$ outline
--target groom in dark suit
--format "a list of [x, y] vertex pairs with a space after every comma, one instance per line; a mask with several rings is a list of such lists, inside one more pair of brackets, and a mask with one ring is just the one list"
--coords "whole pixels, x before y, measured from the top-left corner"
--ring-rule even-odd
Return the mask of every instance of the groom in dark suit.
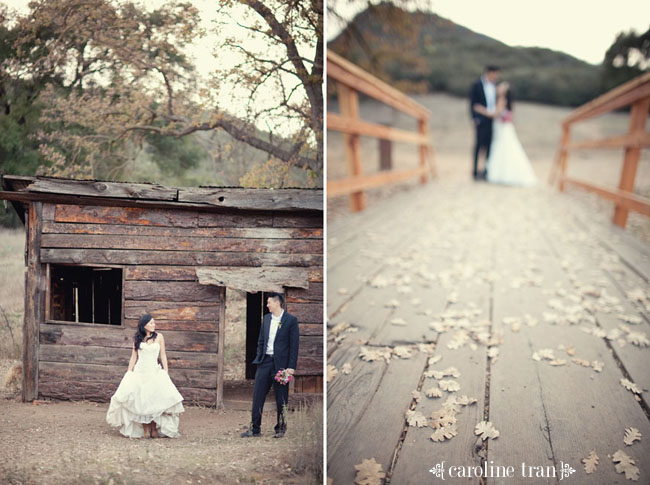
[[275, 438], [281, 438], [286, 431], [285, 408], [288, 402], [288, 384], [284, 385], [278, 382], [274, 378], [278, 370], [285, 369], [291, 376], [295, 372], [298, 354], [299, 336], [299, 329], [296, 317], [283, 310], [284, 297], [278, 293], [269, 293], [267, 299], [267, 307], [271, 313], [265, 314], [258, 341], [257, 353], [253, 363], [258, 365], [255, 376], [252, 411], [252, 421], [249, 430], [241, 434], [242, 437], [253, 437], [260, 436], [263, 406], [269, 390], [273, 386], [276, 400], [277, 412], [277, 423], [275, 427]]
[[473, 83], [470, 90], [470, 109], [471, 115], [476, 131], [476, 139], [474, 152], [473, 173], [473, 177], [475, 180], [479, 178], [487, 178], [487, 166], [481, 175], [478, 171], [478, 161], [480, 152], [485, 149], [485, 158], [488, 159], [492, 136], [492, 124], [496, 108], [496, 83], [498, 82], [500, 74], [500, 68], [496, 66], [490, 65], [486, 67], [484, 72], [480, 79]]

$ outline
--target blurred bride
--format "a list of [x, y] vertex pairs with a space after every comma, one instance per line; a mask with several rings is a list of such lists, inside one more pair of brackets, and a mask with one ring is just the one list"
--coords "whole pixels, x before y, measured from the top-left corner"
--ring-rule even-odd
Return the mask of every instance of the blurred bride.
[[537, 184], [537, 178], [518, 138], [512, 120], [512, 105], [508, 82], [498, 84], [497, 91], [497, 101], [496, 112], [500, 113], [494, 118], [493, 129], [493, 135], [487, 162], [487, 181], [493, 183], [529, 187]]

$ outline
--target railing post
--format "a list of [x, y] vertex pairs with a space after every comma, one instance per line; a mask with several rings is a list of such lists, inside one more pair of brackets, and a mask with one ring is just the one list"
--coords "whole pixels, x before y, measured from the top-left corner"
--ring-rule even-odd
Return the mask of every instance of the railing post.
[[[362, 175], [362, 164], [360, 150], [360, 137], [356, 134], [345, 134], [343, 135], [348, 165], [348, 172], [351, 177], [356, 177]], [[356, 91], [339, 82], [336, 82], [339, 99], [341, 114], [346, 117], [353, 119], [359, 119], [359, 112], [358, 95]], [[350, 193], [350, 207], [353, 212], [362, 211], [365, 207], [365, 195], [363, 191]]]
[[[641, 149], [638, 147], [629, 147], [625, 149], [625, 154], [619, 185], [619, 189], [630, 193], [634, 193], [635, 178]], [[635, 102], [632, 106], [630, 114], [630, 121], [628, 133], [631, 135], [638, 134], [643, 134], [650, 107], [650, 96]], [[615, 210], [613, 221], [616, 225], [625, 228], [629, 211], [625, 208], [617, 204]]]
[[[420, 159], [420, 167], [423, 171], [420, 177], [420, 183], [426, 183], [427, 179], [425, 169], [426, 169], [428, 149], [428, 145], [424, 143], [419, 145]], [[428, 133], [428, 121], [426, 117], [420, 117], [418, 120], [418, 130], [420, 134], [426, 136]]]
[[560, 148], [558, 155], [557, 168], [559, 171], [559, 182], [558, 187], [560, 192], [564, 191], [564, 177], [566, 176], [567, 162], [568, 153], [567, 146], [570, 140], [570, 124], [564, 124], [562, 138]]

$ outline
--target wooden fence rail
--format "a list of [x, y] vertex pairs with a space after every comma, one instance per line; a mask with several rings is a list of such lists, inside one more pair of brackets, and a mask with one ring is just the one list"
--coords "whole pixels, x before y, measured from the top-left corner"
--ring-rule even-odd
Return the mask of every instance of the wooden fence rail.
[[[615, 202], [615, 210], [613, 223], [625, 228], [629, 211], [635, 211], [650, 217], [650, 200], [634, 194], [635, 180], [641, 149], [650, 147], [650, 135], [645, 128], [650, 108], [650, 72], [632, 80], [587, 103], [573, 111], [562, 122], [563, 135], [549, 178], [551, 184], [558, 182], [559, 190], [563, 191], [566, 185], [572, 185], [590, 191]], [[619, 184], [617, 189], [578, 180], [567, 176], [567, 160], [569, 151], [596, 148], [621, 148], [625, 150]], [[571, 129], [574, 124], [624, 107], [631, 105], [628, 134], [602, 139], [576, 142], [571, 142]]]
[[[428, 164], [432, 149], [428, 132], [429, 111], [407, 96], [348, 61], [328, 50], [327, 55], [327, 77], [335, 81], [339, 99], [340, 113], [327, 112], [327, 129], [343, 133], [346, 157], [348, 164], [348, 177], [327, 182], [327, 197], [350, 195], [350, 204], [353, 211], [363, 210], [365, 206], [365, 189], [418, 177], [422, 183], [426, 183], [428, 171], [434, 172], [433, 163]], [[368, 136], [383, 140], [411, 143], [419, 145], [419, 166], [415, 169], [399, 171], [389, 170], [370, 175], [363, 174], [360, 146], [360, 136]], [[418, 131], [408, 131], [361, 120], [359, 116], [359, 104], [358, 93], [362, 93], [411, 116], [418, 120]]]

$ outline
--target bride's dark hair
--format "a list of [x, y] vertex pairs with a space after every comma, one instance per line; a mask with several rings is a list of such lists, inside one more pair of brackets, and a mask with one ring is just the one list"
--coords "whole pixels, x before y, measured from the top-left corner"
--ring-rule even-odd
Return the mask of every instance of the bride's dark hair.
[[[146, 331], [144, 327], [154, 318], [149, 314], [145, 314], [139, 319], [137, 330], [134, 337], [134, 346], [135, 350], [139, 350], [141, 344], [146, 338]], [[150, 339], [155, 339], [158, 334], [154, 331], [147, 340]]]
[[510, 111], [512, 111], [512, 91], [513, 90], [509, 89], [508, 90], [506, 93], [506, 108]]

